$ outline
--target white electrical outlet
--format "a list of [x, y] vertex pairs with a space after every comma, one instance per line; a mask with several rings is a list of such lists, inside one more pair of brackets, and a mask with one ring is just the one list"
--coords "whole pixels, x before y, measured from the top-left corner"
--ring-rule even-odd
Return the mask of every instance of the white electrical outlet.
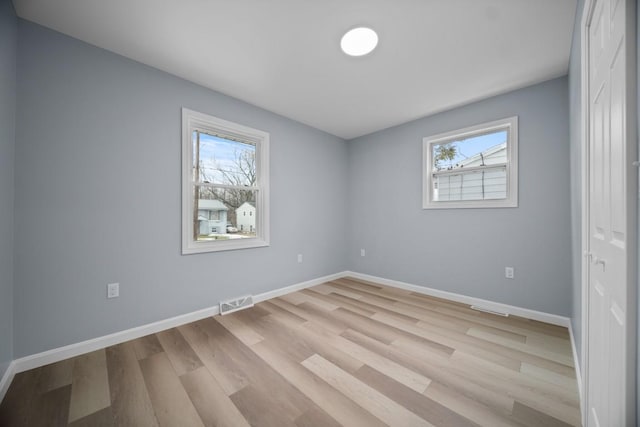
[[303, 256], [302, 254], [298, 254], [297, 257], [297, 261], [298, 263], [302, 263], [303, 261]]
[[107, 298], [114, 298], [119, 297], [119, 283], [111, 283], [107, 285]]
[[514, 278], [514, 268], [512, 267], [505, 267], [505, 278], [512, 279]]
[[361, 249], [360, 252], [361, 257], [365, 257], [366, 251], [365, 253], [365, 249]]

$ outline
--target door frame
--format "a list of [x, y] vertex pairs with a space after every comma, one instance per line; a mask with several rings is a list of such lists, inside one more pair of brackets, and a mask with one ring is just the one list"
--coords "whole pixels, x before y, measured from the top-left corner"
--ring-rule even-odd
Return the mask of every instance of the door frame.
[[[579, 386], [582, 420], [584, 426], [588, 420], [589, 402], [589, 356], [588, 352], [589, 328], [590, 239], [589, 230], [590, 217], [589, 213], [590, 199], [589, 193], [590, 175], [590, 132], [589, 47], [588, 26], [594, 12], [596, 0], [585, 0], [580, 26], [581, 48], [581, 102], [582, 106], [581, 127], [581, 194], [582, 198], [581, 209], [581, 245], [582, 249], [581, 266], [581, 360]], [[633, 260], [633, 263], [628, 263], [628, 269], [632, 270], [628, 277], [627, 285], [629, 302], [627, 307], [627, 360], [632, 361], [627, 372], [628, 382], [626, 386], [628, 391], [626, 406], [627, 413], [633, 411], [632, 419], [635, 419], [636, 406], [637, 360], [636, 356], [637, 344], [637, 337], [636, 333], [638, 308], [636, 291], [638, 283], [637, 259], [638, 241], [638, 184], [637, 163], [628, 165], [627, 179], [631, 182], [633, 191], [627, 191], [628, 213], [632, 213], [627, 220], [627, 224], [632, 226], [628, 235], [628, 260]], [[638, 123], [637, 112], [637, 55], [631, 55], [626, 65], [626, 92], [633, 94], [633, 101], [627, 102], [626, 131], [628, 140], [638, 144], [637, 127]], [[622, 0], [627, 9], [626, 48], [637, 53], [636, 38], [636, 0]], [[637, 159], [626, 159], [631, 162]]]

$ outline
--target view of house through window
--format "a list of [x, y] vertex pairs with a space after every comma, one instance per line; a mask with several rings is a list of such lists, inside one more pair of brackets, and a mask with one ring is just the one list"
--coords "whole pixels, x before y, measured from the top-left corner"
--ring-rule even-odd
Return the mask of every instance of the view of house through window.
[[517, 117], [514, 117], [430, 137], [424, 139], [425, 163], [424, 167], [425, 181], [424, 208], [485, 207], [517, 207]]
[[182, 161], [182, 254], [189, 254], [262, 247], [269, 245], [269, 133], [205, 114], [183, 108]]
[[504, 130], [472, 137], [465, 139], [431, 145], [433, 162], [433, 201], [505, 199], [507, 187], [506, 172], [507, 158], [506, 153], [508, 133]]
[[194, 240], [205, 241], [251, 238], [256, 236], [255, 210], [256, 206], [256, 148], [253, 144], [231, 140], [195, 130], [192, 134], [193, 144], [193, 177], [194, 185], [193, 234]]

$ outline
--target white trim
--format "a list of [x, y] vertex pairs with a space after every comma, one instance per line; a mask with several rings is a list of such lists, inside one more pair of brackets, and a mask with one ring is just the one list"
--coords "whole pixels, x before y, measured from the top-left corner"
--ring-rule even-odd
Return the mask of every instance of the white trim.
[[[214, 306], [107, 335], [16, 359], [11, 363], [0, 384], [0, 401], [15, 374], [69, 358], [138, 338], [219, 314], [219, 305]], [[470, 305], [477, 305], [497, 311], [530, 319], [570, 328], [570, 320], [565, 317], [513, 306], [426, 287], [350, 271], [344, 271], [258, 294], [254, 296], [254, 304], [341, 278], [350, 277], [446, 299]]]
[[17, 373], [42, 366], [76, 356], [101, 349], [158, 332], [219, 314], [219, 305], [211, 307], [140, 326], [61, 347], [56, 348], [39, 353], [23, 357], [15, 360], [15, 368]]
[[[422, 182], [423, 188], [423, 209], [475, 208], [506, 208], [518, 206], [518, 115], [507, 118], [488, 122], [423, 138]], [[507, 160], [506, 166], [507, 184], [506, 198], [493, 200], [470, 200], [436, 201], [432, 200], [433, 186], [432, 181], [433, 173], [431, 165], [433, 165], [431, 145], [438, 144], [490, 133], [506, 129], [508, 133], [508, 138], [506, 142]], [[463, 169], [455, 169], [459, 173], [463, 173]]]
[[427, 287], [360, 273], [348, 271], [347, 275], [354, 278], [364, 280], [419, 293], [458, 302], [469, 305], [474, 305], [489, 309], [497, 312], [504, 313], [568, 328], [570, 325], [570, 319], [566, 317], [510, 305], [491, 301]]
[[0, 403], [3, 399], [15, 375], [16, 371], [16, 362], [12, 361], [8, 366], [6, 371], [0, 380]]
[[589, 93], [589, 75], [588, 64], [589, 46], [588, 29], [587, 24], [590, 20], [595, 4], [595, 0], [585, 0], [583, 8], [580, 32], [581, 36], [581, 101], [582, 105], [581, 128], [582, 133], [581, 178], [581, 198], [582, 202], [581, 211], [582, 232], [581, 241], [582, 256], [581, 271], [581, 354], [581, 388], [580, 393], [582, 405], [581, 410], [582, 420], [585, 425], [588, 418], [587, 414], [588, 402], [587, 390], [588, 386], [588, 332], [589, 328], [588, 321], [589, 291], [588, 286], [590, 274], [589, 265], [589, 255], [590, 251], [589, 238], [589, 206], [590, 200], [589, 185], [589, 172], [590, 154], [589, 145], [590, 141], [589, 132], [589, 114], [590, 110]]
[[[158, 321], [100, 337], [30, 355], [14, 360], [11, 365], [16, 373], [35, 368], [121, 343], [209, 317], [220, 314], [218, 305], [189, 313]], [[256, 303], [340, 278], [345, 277], [347, 272], [343, 272], [314, 279], [253, 296]]]
[[582, 382], [582, 378], [580, 365], [579, 360], [577, 353], [577, 348], [575, 342], [575, 336], [573, 330], [572, 324], [570, 322], [569, 327], [570, 338], [574, 363], [575, 371], [577, 386], [579, 394], [579, 399], [581, 414], [582, 421], [582, 425], [585, 425], [584, 412], [582, 409], [584, 405], [583, 397]]
[[350, 272], [346, 271], [341, 272], [314, 279], [289, 286], [270, 291], [254, 296], [255, 303], [261, 302], [267, 300], [291, 293], [300, 290], [342, 278], [347, 277]]
[[[182, 222], [182, 255], [232, 250], [243, 249], [269, 246], [270, 233], [269, 228], [269, 133], [182, 107], [182, 114]], [[192, 237], [193, 199], [192, 164], [193, 152], [192, 134], [193, 130], [198, 130], [230, 139], [242, 141], [255, 145], [256, 149], [256, 160], [257, 186], [245, 188], [256, 192], [256, 230], [258, 234], [255, 238], [235, 239], [208, 242], [194, 241]], [[224, 188], [234, 188], [233, 186], [212, 184], [206, 186], [212, 186]]]

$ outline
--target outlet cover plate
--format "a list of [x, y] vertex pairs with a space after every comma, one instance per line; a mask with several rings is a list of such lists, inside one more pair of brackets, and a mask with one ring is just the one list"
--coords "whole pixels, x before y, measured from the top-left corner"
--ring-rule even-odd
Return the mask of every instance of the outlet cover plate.
[[505, 278], [512, 279], [514, 278], [514, 268], [512, 267], [505, 267]]
[[111, 283], [107, 285], [107, 298], [114, 298], [119, 297], [119, 283]]

